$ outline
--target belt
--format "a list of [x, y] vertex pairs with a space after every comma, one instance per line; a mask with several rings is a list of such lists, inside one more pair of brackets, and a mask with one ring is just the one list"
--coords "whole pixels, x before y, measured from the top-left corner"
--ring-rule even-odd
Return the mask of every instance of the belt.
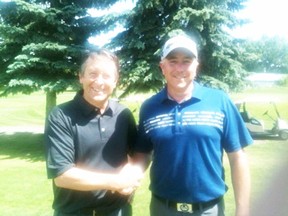
[[96, 208], [98, 209], [91, 208], [87, 208], [79, 210], [78, 213], [82, 214], [80, 215], [95, 216], [106, 216], [112, 213], [113, 212], [117, 211], [122, 212], [128, 212], [132, 211], [132, 208], [130, 203], [126, 203], [126, 204], [118, 206], [116, 206], [112, 208], [111, 207], [109, 208], [103, 209]]
[[83, 215], [88, 216], [104, 216], [109, 214], [107, 213], [100, 213], [97, 211], [93, 209], [83, 209], [76, 212], [72, 213], [64, 213], [57, 211], [54, 212], [54, 216], [73, 216], [78, 215], [85, 216]]
[[105, 216], [111, 213], [112, 211], [113, 213], [113, 210], [111, 211], [112, 210], [108, 211], [100, 211], [96, 209], [92, 209], [86, 208], [88, 209], [83, 209], [78, 212], [82, 215], [93, 216]]
[[76, 211], [78, 212], [70, 213], [63, 213], [56, 210], [55, 209], [54, 215], [57, 216], [73, 216], [78, 215], [85, 216], [83, 215], [88, 216], [105, 216], [111, 213], [111, 211], [102, 211], [100, 212], [99, 210], [87, 208], [88, 209], [83, 209]]
[[[87, 209], [82, 209], [79, 211], [80, 215], [95, 216], [103, 216], [111, 214], [112, 212], [117, 210], [117, 207], [116, 209], [102, 210], [90, 208], [85, 208]], [[120, 206], [119, 210], [119, 212], [121, 208]]]
[[223, 198], [222, 196], [212, 200], [206, 202], [192, 203], [183, 203], [172, 201], [166, 199], [153, 194], [154, 197], [158, 200], [166, 205], [170, 208], [174, 209], [180, 212], [183, 212], [192, 213], [198, 210], [202, 210], [213, 206], [219, 203]]

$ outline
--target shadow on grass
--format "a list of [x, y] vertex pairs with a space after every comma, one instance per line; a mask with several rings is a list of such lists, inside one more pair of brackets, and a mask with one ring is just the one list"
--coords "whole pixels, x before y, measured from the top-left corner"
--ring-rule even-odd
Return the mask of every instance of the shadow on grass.
[[273, 135], [254, 135], [251, 137], [255, 140], [268, 140], [283, 141], [283, 142], [286, 140], [282, 140], [279, 136]]
[[26, 160], [34, 162], [40, 161], [44, 161], [45, 160], [45, 156], [43, 138], [44, 138], [43, 134], [32, 133], [26, 132], [17, 132], [12, 134], [0, 133], [0, 158], [5, 159], [10, 159], [17, 158]]

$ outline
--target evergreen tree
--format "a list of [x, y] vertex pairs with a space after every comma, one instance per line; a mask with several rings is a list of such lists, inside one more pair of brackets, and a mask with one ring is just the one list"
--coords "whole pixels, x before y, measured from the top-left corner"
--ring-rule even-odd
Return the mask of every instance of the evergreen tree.
[[127, 92], [136, 91], [140, 91], [157, 90], [163, 86], [163, 79], [158, 66], [160, 58], [161, 48], [166, 40], [172, 35], [176, 33], [183, 32], [195, 38], [199, 46], [200, 53], [199, 57], [200, 65], [199, 69], [200, 73], [199, 77], [201, 81], [219, 84], [219, 80], [228, 84], [230, 88], [236, 89], [239, 88], [244, 71], [238, 60], [238, 51], [226, 30], [240, 23], [234, 16], [234, 12], [243, 8], [242, 3], [246, 0], [159, 0], [139, 0], [129, 16], [125, 26], [126, 30], [119, 34], [112, 42], [109, 46], [119, 50], [119, 56], [123, 59], [122, 68], [122, 84], [127, 88]]
[[242, 3], [246, 0], [159, 0], [137, 0], [135, 8], [128, 13], [118, 14], [109, 14], [104, 16], [94, 17], [88, 12], [90, 8], [104, 9], [110, 7], [116, 0], [93, 1], [61, 0], [16, 0], [9, 2], [0, 2], [0, 90], [3, 95], [20, 92], [28, 94], [35, 91], [44, 90], [47, 94], [47, 112], [55, 105], [57, 93], [64, 91], [68, 88], [75, 87], [77, 79], [77, 73], [83, 49], [89, 37], [111, 30], [120, 22], [126, 29], [115, 37], [107, 47], [116, 51], [121, 60], [121, 83], [125, 93], [157, 90], [163, 86], [163, 79], [158, 66], [162, 45], [171, 35], [182, 31], [194, 37], [199, 46], [199, 59], [200, 63], [199, 72], [200, 81], [224, 87], [219, 80], [227, 84], [234, 89], [239, 87], [244, 71], [238, 60], [238, 48], [225, 30], [239, 23], [232, 14], [242, 8]]
[[116, 0], [95, 1], [61, 0], [32, 0], [28, 1], [18, 0], [7, 2], [0, 2], [0, 71], [1, 77], [0, 84], [1, 96], [20, 92], [28, 94], [35, 91], [44, 90], [47, 96], [46, 103], [46, 114], [56, 103], [56, 99], [57, 93], [64, 91], [68, 88], [74, 88], [77, 84], [77, 74], [81, 58], [85, 52], [87, 42], [88, 38], [113, 28], [115, 22], [112, 15], [99, 17], [92, 17], [88, 9], [93, 8], [97, 8], [101, 9], [111, 6]]

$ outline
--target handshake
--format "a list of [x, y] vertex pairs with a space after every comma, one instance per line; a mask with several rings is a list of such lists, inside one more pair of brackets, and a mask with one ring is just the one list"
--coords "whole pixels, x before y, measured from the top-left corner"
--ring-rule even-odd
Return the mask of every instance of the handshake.
[[125, 165], [118, 174], [117, 177], [115, 184], [114, 184], [112, 192], [118, 191], [117, 192], [124, 195], [128, 195], [132, 193], [140, 186], [141, 180], [142, 180], [144, 176], [144, 172], [142, 168], [138, 165], [134, 165], [129, 163]]

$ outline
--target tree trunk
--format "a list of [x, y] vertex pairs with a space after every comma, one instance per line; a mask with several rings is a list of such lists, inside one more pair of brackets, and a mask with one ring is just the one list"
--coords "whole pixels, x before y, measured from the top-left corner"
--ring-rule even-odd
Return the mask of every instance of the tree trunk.
[[46, 117], [47, 117], [54, 106], [56, 106], [57, 95], [55, 91], [50, 91], [46, 92]]

